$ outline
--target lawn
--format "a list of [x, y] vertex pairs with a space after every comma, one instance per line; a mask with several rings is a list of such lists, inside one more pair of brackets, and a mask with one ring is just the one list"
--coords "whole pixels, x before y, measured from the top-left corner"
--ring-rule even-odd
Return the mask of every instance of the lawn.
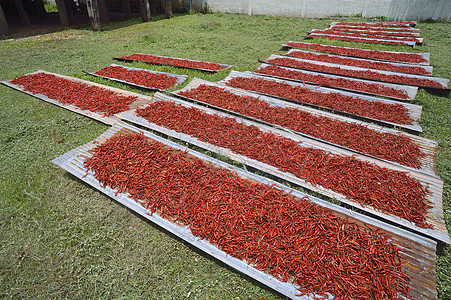
[[[4, 86], [0, 86], [0, 209], [0, 298], [23, 298], [38, 299], [61, 298], [146, 298], [255, 299], [259, 298], [280, 299], [280, 295], [207, 256], [168, 233], [151, 224], [52, 164], [52, 159], [95, 138], [107, 129], [105, 125], [13, 90]], [[253, 69], [259, 65], [257, 59], [266, 59], [271, 53], [282, 54], [280, 44], [289, 40], [302, 40], [309, 30], [327, 28], [331, 19], [318, 20], [259, 16], [255, 17], [223, 14], [176, 14], [171, 20], [156, 15], [153, 22], [143, 23], [136, 19], [104, 25], [104, 31], [95, 33], [84, 27], [38, 37], [0, 41], [1, 71], [0, 80], [8, 80], [39, 69], [78, 77], [129, 90], [134, 90], [123, 85], [85, 75], [82, 71], [94, 71], [115, 62], [110, 58], [135, 53], [148, 53], [231, 64], [234, 70], [244, 71]], [[438, 173], [445, 183], [443, 197], [445, 216], [449, 232], [451, 228], [451, 202], [450, 195], [451, 173], [451, 103], [449, 95], [435, 95], [420, 89], [415, 101], [424, 107], [420, 123], [424, 131], [421, 136], [439, 141]], [[398, 51], [430, 52], [435, 76], [451, 78], [451, 22], [421, 22], [417, 25], [425, 44], [412, 49], [402, 46], [365, 45], [345, 42], [317, 40], [322, 43]], [[451, 299], [451, 251], [449, 246], [439, 245], [437, 256], [438, 299]], [[127, 65], [189, 75], [187, 82], [194, 77], [215, 81], [223, 79], [229, 71], [212, 74], [161, 66], [150, 66], [143, 63], [133, 63]], [[58, 144], [52, 136], [54, 132], [63, 142]]]

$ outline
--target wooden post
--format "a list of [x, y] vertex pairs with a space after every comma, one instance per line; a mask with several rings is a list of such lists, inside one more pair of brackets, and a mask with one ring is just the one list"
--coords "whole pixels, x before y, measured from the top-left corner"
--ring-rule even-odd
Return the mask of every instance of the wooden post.
[[33, 0], [37, 13], [41, 16], [45, 15], [46, 13], [43, 2], [42, 0], [35, 0], [34, 2]]
[[121, 7], [121, 11], [125, 13], [126, 13], [127, 17], [130, 17], [131, 16], [131, 12], [129, 0], [121, 0], [120, 3]]
[[170, 0], [164, 0], [164, 4], [165, 18], [169, 19], [170, 18], [172, 17], [172, 1]]
[[140, 0], [141, 12], [141, 17], [143, 22], [151, 21], [152, 20], [150, 8], [149, 0]]
[[157, 13], [156, 4], [156, 0], [149, 0], [151, 8], [151, 13], [152, 15], [156, 15]]
[[87, 0], [86, 3], [89, 17], [91, 22], [91, 26], [94, 31], [101, 31], [100, 15], [99, 11], [98, 4], [97, 0]]
[[60, 18], [61, 24], [64, 27], [69, 27], [69, 14], [67, 9], [66, 2], [63, 0], [56, 0], [56, 2], [58, 9], [58, 13]]
[[22, 23], [26, 25], [31, 25], [30, 21], [26, 12], [22, 4], [22, 1], [20, 0], [14, 0], [15, 5], [20, 17]]
[[0, 6], [0, 35], [4, 35], [5, 36], [9, 34], [9, 27], [7, 22], [6, 19], [5, 15], [1, 6], [1, 3]]
[[98, 5], [100, 16], [100, 20], [102, 23], [106, 23], [110, 21], [109, 20], [106, 3], [105, 0], [98, 0]]

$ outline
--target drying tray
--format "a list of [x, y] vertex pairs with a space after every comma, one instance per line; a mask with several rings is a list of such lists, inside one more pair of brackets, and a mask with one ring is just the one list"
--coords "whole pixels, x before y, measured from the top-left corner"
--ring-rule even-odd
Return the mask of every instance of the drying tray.
[[[276, 278], [254, 268], [243, 261], [232, 257], [204, 239], [200, 239], [192, 234], [189, 228], [171, 222], [161, 217], [156, 213], [152, 214], [137, 202], [124, 193], [119, 193], [107, 186], [103, 187], [94, 177], [92, 172], [87, 172], [83, 165], [86, 158], [92, 155], [91, 150], [99, 144], [104, 142], [111, 137], [120, 134], [141, 132], [147, 137], [196, 157], [215, 166], [233, 171], [239, 176], [248, 180], [276, 187], [298, 198], [303, 198], [305, 194], [287, 187], [269, 179], [259, 176], [164, 139], [153, 134], [122, 122], [118, 122], [95, 140], [85, 145], [79, 147], [53, 160], [52, 162], [76, 177], [155, 224], [236, 270], [256, 280], [282, 294], [290, 298], [303, 300], [312, 299], [309, 295], [301, 296], [295, 296], [300, 293], [295, 285], [277, 280]], [[347, 210], [341, 207], [309, 195], [310, 201], [328, 209], [340, 217], [345, 218], [362, 226], [368, 225], [377, 228], [381, 228], [381, 233], [389, 234], [394, 244], [398, 245], [404, 272], [411, 277], [409, 284], [411, 288], [409, 296], [419, 299], [433, 299], [437, 298], [435, 277], [436, 271], [436, 242], [426, 238], [355, 212]]]
[[367, 39], [377, 44], [384, 44], [393, 45], [393, 41], [394, 42], [398, 43], [395, 45], [405, 45], [413, 47], [416, 45], [416, 42], [406, 41], [383, 39], [367, 38], [342, 35], [325, 34], [321, 33], [310, 33], [307, 38], [314, 38], [316, 37], [311, 35], [315, 35], [325, 37], [333, 37], [346, 38], [350, 38], [355, 39], [355, 42], [361, 42], [365, 43]]
[[313, 91], [324, 93], [336, 93], [356, 98], [364, 99], [369, 101], [401, 105], [405, 107], [409, 115], [413, 120], [414, 124], [400, 124], [359, 115], [337, 110], [322, 106], [298, 101], [250, 90], [251, 92], [286, 101], [296, 104], [300, 104], [314, 108], [330, 111], [331, 113], [343, 115], [355, 119], [361, 120], [378, 124], [385, 127], [393, 128], [395, 127], [404, 129], [410, 132], [417, 133], [423, 132], [419, 122], [422, 111], [422, 106], [418, 105], [370, 96], [349, 92], [341, 90], [308, 84], [264, 76], [263, 74], [254, 74], [247, 71], [245, 72], [231, 71], [229, 75], [218, 83], [227, 85], [227, 82], [233, 78], [237, 77], [254, 78], [277, 82], [310, 89]]
[[[132, 62], [136, 61], [137, 62], [141, 62], [156, 65], [160, 65], [171, 66], [179, 68], [182, 68], [196, 70], [207, 72], [215, 73], [224, 70], [232, 68], [232, 65], [218, 63], [214, 63], [220, 65], [223, 67], [221, 70], [214, 70], [199, 68], [190, 67], [178, 66], [169, 64], [157, 63], [143, 61], [139, 60], [135, 60], [119, 58], [112, 58], [115, 60], [127, 62]], [[155, 55], [151, 55], [154, 56], [164, 58], [179, 59], [193, 62], [197, 62], [212, 63], [210, 62], [181, 58], [178, 58], [165, 56]], [[134, 53], [136, 54], [145, 55], [150, 55], [148, 54]]]
[[[110, 67], [121, 67], [127, 69], [127, 70], [142, 71], [154, 74], [161, 74], [166, 75], [170, 77], [174, 77], [177, 79], [177, 83], [174, 85], [168, 88], [172, 88], [179, 84], [183, 83], [188, 77], [187, 75], [182, 75], [171, 73], [157, 71], [138, 68], [123, 66], [124, 65], [111, 64]], [[141, 89], [149, 91], [164, 91], [168, 89], [163, 89], [155, 88], [150, 87], [137, 84], [127, 81], [111, 77], [95, 74], [96, 72], [101, 71], [99, 70], [91, 73], [87, 72], [85, 72], [85, 73], [93, 76], [111, 80], [117, 82]]]

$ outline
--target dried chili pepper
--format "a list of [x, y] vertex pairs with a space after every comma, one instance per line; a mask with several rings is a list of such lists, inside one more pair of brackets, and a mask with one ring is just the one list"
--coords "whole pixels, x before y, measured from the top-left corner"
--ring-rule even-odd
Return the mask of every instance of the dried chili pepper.
[[367, 38], [378, 39], [383, 39], [405, 41], [412, 41], [418, 43], [420, 43], [421, 39], [414, 37], [407, 37], [391, 36], [369, 33], [359, 33], [351, 32], [337, 31], [332, 28], [333, 29], [321, 30], [315, 30], [311, 32], [313, 33], [320, 34], [324, 34], [339, 35], [349, 37]]
[[71, 104], [82, 109], [100, 113], [109, 116], [129, 109], [129, 105], [135, 101], [138, 97], [126, 96], [122, 96], [109, 90], [65, 79], [51, 74], [41, 73], [25, 75], [12, 80], [11, 83], [21, 86], [24, 90], [32, 92], [34, 94], [42, 94], [63, 104]]
[[364, 28], [366, 29], [351, 27], [333, 27], [325, 31], [329, 31], [341, 32], [352, 33], [363, 33], [376, 34], [386, 36], [407, 37], [417, 37], [417, 33], [414, 32], [409, 30], [392, 30], [388, 31], [387, 29], [371, 28]]
[[373, 80], [408, 85], [430, 87], [442, 89], [447, 89], [448, 87], [435, 80], [425, 78], [411, 77], [400, 74], [386, 74], [374, 71], [370, 69], [362, 70], [354, 70], [343, 68], [339, 66], [329, 66], [312, 62], [297, 60], [284, 57], [285, 58], [278, 58], [268, 59], [267, 62], [273, 64], [296, 68], [342, 75]]
[[135, 70], [129, 69], [119, 66], [109, 66], [98, 71], [93, 74], [121, 80], [154, 89], [160, 89], [162, 90], [167, 89], [177, 84], [177, 78], [174, 76], [169, 76], [165, 74], [157, 73], [152, 73], [147, 71], [141, 70]]
[[298, 58], [331, 63], [373, 69], [404, 73], [423, 75], [431, 75], [432, 73], [419, 66], [394, 65], [390, 63], [378, 61], [362, 60], [324, 54], [318, 54], [310, 52], [300, 51], [292, 51], [286, 54], [288, 56]]
[[298, 42], [288, 42], [287, 45], [297, 48], [314, 50], [318, 51], [350, 56], [355, 57], [371, 59], [384, 60], [398, 62], [417, 63], [428, 62], [428, 60], [424, 58], [419, 54], [415, 53], [409, 53], [395, 52], [385, 51], [371, 50], [355, 48], [351, 48], [335, 46], [308, 43]]
[[215, 63], [191, 60], [175, 58], [165, 57], [153, 55], [141, 54], [132, 54], [134, 55], [124, 56], [119, 59], [141, 61], [151, 63], [169, 65], [181, 67], [204, 69], [216, 71], [220, 70], [224, 68], [222, 65]]
[[254, 72], [267, 75], [300, 81], [304, 82], [305, 81], [332, 87], [336, 87], [368, 93], [403, 99], [409, 99], [409, 95], [406, 91], [399, 89], [385, 86], [375, 83], [363, 82], [345, 78], [336, 78], [325, 75], [317, 74], [310, 74], [300, 71], [294, 70], [290, 70], [274, 65], [267, 66], [254, 70]]
[[319, 296], [329, 292], [337, 299], [396, 298], [401, 295], [407, 296], [409, 290], [408, 277], [403, 271], [398, 248], [390, 241], [390, 237], [368, 227], [361, 226], [338, 217], [330, 211], [309, 201], [308, 197], [296, 198], [276, 188], [246, 180], [228, 170], [215, 167], [185, 153], [167, 147], [140, 134], [129, 134], [121, 136], [115, 136], [93, 149], [93, 155], [84, 161], [84, 166], [93, 172], [96, 179], [103, 185], [127, 193], [151, 213], [155, 213], [168, 220], [189, 228], [192, 234], [213, 244], [233, 257], [245, 261], [253, 267], [271, 274], [281, 281], [289, 281], [299, 285], [300, 294], [315, 293]]
[[[425, 190], [421, 183], [402, 172], [391, 170], [358, 160], [350, 156], [341, 156], [328, 153], [323, 150], [304, 147], [292, 140], [269, 132], [265, 132], [254, 126], [249, 126], [238, 122], [234, 119], [205, 113], [196, 108], [189, 108], [166, 101], [158, 101], [144, 108], [137, 109], [136, 114], [157, 125], [180, 132], [188, 134], [211, 144], [229, 149], [240, 154], [274, 166], [283, 171], [288, 172], [314, 185], [322, 186], [344, 195], [348, 198], [359, 203], [372, 206], [379, 210], [390, 213], [413, 222], [421, 227], [432, 227], [426, 223], [425, 214], [429, 207]], [[240, 100], [250, 106], [252, 101], [243, 97]], [[286, 116], [292, 123], [297, 121], [291, 116]], [[217, 90], [214, 96], [221, 97], [221, 93]], [[316, 127], [316, 123], [312, 122], [312, 127]]]
[[324, 34], [320, 34], [310, 33], [309, 36], [311, 38], [328, 39], [333, 40], [348, 41], [353, 42], [372, 43], [379, 44], [400, 45], [407, 45], [407, 41], [397, 41], [382, 39], [369, 38], [359, 37], [351, 37], [339, 35]]
[[375, 101], [371, 101], [361, 98], [348, 96], [343, 94], [331, 92], [323, 92], [300, 86], [295, 86], [287, 83], [279, 82], [269, 79], [259, 78], [235, 77], [226, 82], [227, 85], [234, 87], [266, 94], [270, 96], [275, 96], [303, 103], [312, 104], [336, 110], [399, 124], [413, 124], [413, 120], [409, 115], [407, 109], [402, 104], [391, 104]]

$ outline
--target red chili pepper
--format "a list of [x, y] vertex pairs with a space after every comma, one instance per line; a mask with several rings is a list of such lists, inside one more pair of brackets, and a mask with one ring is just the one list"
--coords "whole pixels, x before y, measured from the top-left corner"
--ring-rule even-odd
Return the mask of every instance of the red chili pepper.
[[404, 66], [394, 65], [390, 63], [384, 62], [364, 60], [358, 60], [350, 58], [335, 56], [324, 54], [317, 54], [310, 52], [296, 51], [292, 51], [286, 55], [298, 58], [325, 62], [344, 65], [373, 69], [404, 73], [423, 75], [431, 75], [432, 73], [428, 71], [424, 68], [420, 66]]
[[345, 78], [334, 78], [329, 76], [318, 74], [308, 74], [304, 72], [295, 70], [288, 70], [278, 66], [272, 65], [254, 70], [254, 72], [293, 80], [310, 82], [327, 86], [336, 87], [359, 91], [374, 94], [403, 99], [408, 99], [409, 95], [403, 90], [385, 86], [377, 83], [371, 83], [358, 81]]
[[341, 26], [337, 27], [334, 26], [333, 28], [325, 30], [328, 31], [332, 30], [336, 32], [358, 33], [365, 33], [382, 35], [387, 36], [413, 37], [417, 37], [417, 34], [411, 30], [399, 29], [372, 28], [348, 27]]
[[122, 59], [140, 61], [151, 63], [161, 64], [182, 67], [194, 68], [203, 69], [213, 70], [215, 71], [220, 70], [224, 68], [221, 64], [206, 62], [175, 58], [163, 57], [154, 55], [138, 54], [132, 54], [134, 55], [124, 56], [120, 58]]
[[419, 63], [428, 61], [419, 54], [413, 53], [405, 53], [385, 51], [370, 50], [354, 48], [348, 48], [336, 46], [330, 46], [326, 45], [316, 44], [297, 42], [288, 42], [287, 45], [297, 48], [308, 49], [337, 54], [350, 56], [355, 57], [373, 59], [384, 60], [398, 62]]
[[142, 206], [172, 222], [189, 227], [193, 235], [206, 240], [237, 259], [244, 260], [253, 267], [273, 275], [281, 281], [289, 281], [299, 285], [300, 294], [316, 293], [318, 297], [330, 293], [337, 299], [373, 298], [378, 296], [395, 299], [400, 295], [408, 296], [408, 276], [403, 272], [398, 247], [389, 241], [389, 237], [370, 228], [351, 223], [328, 210], [309, 201], [308, 196], [300, 199], [287, 194], [276, 188], [246, 180], [228, 170], [215, 167], [183, 152], [174, 150], [153, 140], [149, 140], [141, 134], [127, 134], [122, 136], [115, 136], [93, 149], [93, 155], [84, 162], [85, 167], [93, 171], [95, 177], [102, 185], [126, 192]]
[[406, 75], [385, 74], [370, 70], [352, 70], [343, 68], [339, 66], [328, 66], [316, 63], [296, 60], [288, 58], [277, 58], [279, 57], [267, 60], [268, 63], [296, 68], [316, 71], [329, 73], [360, 78], [407, 85], [422, 86], [446, 89], [447, 87], [436, 81], [428, 79], [410, 77]]
[[354, 37], [340, 36], [321, 34], [310, 33], [309, 36], [311, 38], [327, 39], [345, 41], [357, 42], [370, 43], [380, 44], [399, 45], [406, 45], [406, 42], [400, 41], [380, 40], [361, 37]]
[[204, 85], [200, 85], [198, 88], [180, 92], [177, 94], [194, 99], [235, 112], [258, 119], [318, 138], [377, 157], [391, 161], [394, 161], [415, 168], [419, 168], [421, 164], [420, 160], [425, 154], [421, 152], [418, 146], [407, 137], [394, 134], [378, 132], [362, 125], [353, 123], [345, 122], [322, 116], [314, 115], [310, 113], [293, 108], [287, 108], [272, 106], [267, 102], [254, 97], [246, 96], [241, 96], [222, 88]]
[[360, 33], [337, 31], [332, 28], [333, 29], [321, 30], [315, 30], [311, 32], [314, 34], [324, 34], [339, 35], [349, 37], [367, 38], [380, 39], [394, 40], [405, 41], [412, 41], [418, 43], [420, 43], [420, 39], [415, 37], [407, 37], [389, 36], [377, 34], [367, 33]]
[[[196, 108], [189, 108], [166, 101], [158, 101], [144, 108], [137, 108], [136, 114], [157, 125], [193, 136], [204, 142], [229, 149], [237, 153], [260, 161], [292, 174], [314, 185], [318, 185], [335, 191], [359, 203], [372, 206], [382, 211], [391, 213], [416, 223], [419, 227], [432, 227], [426, 223], [425, 214], [429, 206], [426, 196], [426, 192], [421, 183], [402, 172], [391, 170], [358, 160], [350, 156], [342, 156], [330, 154], [323, 150], [303, 147], [293, 140], [260, 130], [258, 127], [245, 125], [232, 118], [222, 117], [205, 113]], [[191, 91], [189, 95], [197, 94], [198, 98], [222, 98], [225, 93], [217, 89], [200, 89], [196, 91]], [[249, 107], [253, 106], [253, 99], [238, 96], [237, 100]], [[291, 122], [297, 122], [297, 116], [293, 114], [284, 117]], [[267, 105], [268, 114], [279, 114]], [[316, 127], [321, 122], [311, 122], [310, 127]], [[187, 92], [182, 94], [187, 97]]]
[[312, 104], [336, 110], [399, 124], [413, 124], [413, 120], [404, 106], [400, 104], [391, 104], [380, 102], [367, 100], [362, 98], [354, 97], [332, 92], [323, 92], [299, 86], [294, 86], [290, 84], [262, 78], [235, 77], [226, 82], [227, 85], [234, 87], [266, 94], [270, 96], [275, 96], [303, 103]]
[[129, 109], [129, 105], [135, 101], [137, 97], [119, 95], [109, 90], [98, 87], [76, 82], [49, 74], [43, 73], [36, 73], [38, 74], [27, 75], [19, 77], [11, 81], [11, 83], [21, 86], [24, 90], [32, 92], [34, 94], [42, 94], [63, 104], [71, 104], [82, 109], [100, 113], [109, 116]]
[[133, 70], [129, 69], [119, 66], [109, 66], [98, 71], [93, 74], [121, 80], [143, 86], [155, 89], [167, 89], [177, 84], [177, 78], [174, 76], [169, 76], [165, 74], [156, 73], [152, 73], [147, 71], [141, 70]]

